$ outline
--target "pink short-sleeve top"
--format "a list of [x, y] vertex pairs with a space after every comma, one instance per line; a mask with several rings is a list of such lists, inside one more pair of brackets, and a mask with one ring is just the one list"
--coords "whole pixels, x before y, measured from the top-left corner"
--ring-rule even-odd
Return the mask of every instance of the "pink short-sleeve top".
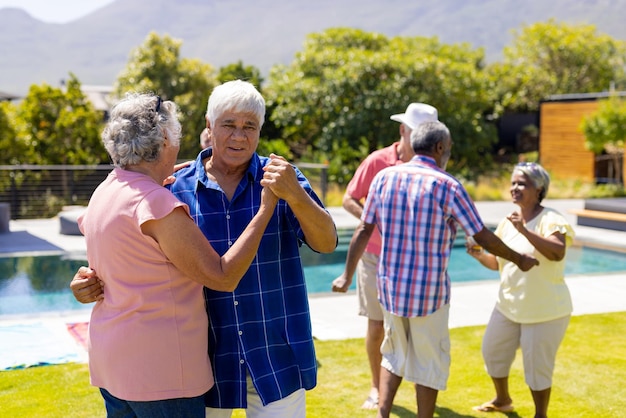
[[141, 225], [145, 222], [165, 217], [178, 207], [188, 208], [167, 190], [146, 175], [115, 168], [95, 191], [84, 214], [79, 219], [79, 227], [86, 239], [87, 255], [90, 265], [104, 282], [104, 300], [97, 302], [92, 311], [89, 327], [89, 364], [91, 383], [106, 390], [120, 399], [135, 401], [147, 401], [199, 396], [208, 391], [213, 386], [213, 377], [208, 356], [208, 322], [203, 296], [202, 285], [186, 277], [167, 259], [154, 239], [141, 233]]

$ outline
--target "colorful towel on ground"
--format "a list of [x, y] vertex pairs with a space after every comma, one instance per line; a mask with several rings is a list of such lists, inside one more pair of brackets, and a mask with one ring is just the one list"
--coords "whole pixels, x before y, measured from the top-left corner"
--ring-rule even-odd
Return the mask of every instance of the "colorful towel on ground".
[[55, 323], [43, 322], [7, 324], [0, 324], [0, 370], [11, 369], [18, 369], [35, 366], [73, 362], [84, 362], [86, 358], [84, 351], [71, 337], [63, 327]]
[[87, 341], [88, 335], [88, 322], [80, 322], [76, 323], [67, 323], [67, 329], [70, 334], [76, 341], [78, 343], [86, 350], [88, 349], [88, 345]]

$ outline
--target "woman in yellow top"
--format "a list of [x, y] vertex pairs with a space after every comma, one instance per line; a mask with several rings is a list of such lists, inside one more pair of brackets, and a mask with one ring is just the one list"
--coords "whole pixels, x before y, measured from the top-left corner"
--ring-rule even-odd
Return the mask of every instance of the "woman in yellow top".
[[574, 231], [565, 218], [555, 210], [543, 207], [541, 203], [548, 191], [550, 179], [545, 169], [536, 163], [520, 163], [513, 169], [510, 191], [513, 202], [521, 209], [512, 213], [500, 222], [495, 232], [508, 246], [520, 253], [530, 253], [538, 259], [540, 265], [523, 273], [514, 263], [487, 253], [478, 247], [467, 245], [468, 253], [492, 270], [499, 269], [501, 277], [498, 298], [483, 338], [482, 351], [486, 369], [494, 384], [496, 395], [494, 399], [473, 409], [485, 412], [509, 412], [513, 410], [513, 403], [508, 390], [508, 376], [517, 348], [521, 347], [526, 382], [530, 389], [535, 406], [535, 418], [546, 418], [547, 414], [556, 354], [568, 326], [572, 310], [571, 297], [564, 278], [566, 248], [573, 242]]

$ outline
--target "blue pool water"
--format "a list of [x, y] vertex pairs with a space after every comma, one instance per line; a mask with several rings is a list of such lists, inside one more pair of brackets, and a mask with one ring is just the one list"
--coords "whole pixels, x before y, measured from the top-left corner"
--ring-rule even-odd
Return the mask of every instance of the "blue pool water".
[[[626, 254], [622, 253], [585, 247], [570, 247], [567, 252], [565, 274], [572, 275], [606, 273], [622, 271], [626, 271]], [[321, 263], [305, 265], [304, 269], [309, 293], [330, 292], [332, 280], [343, 272], [346, 252], [347, 248], [338, 248], [335, 253], [327, 255], [314, 255]], [[452, 283], [488, 280], [499, 280], [498, 271], [490, 270], [484, 267], [476, 260], [466, 253], [464, 245], [453, 248], [448, 270]], [[307, 259], [309, 250], [302, 250], [303, 258]], [[357, 288], [354, 279], [350, 289]]]
[[[77, 259], [68, 259], [62, 256], [37, 256], [35, 257], [12, 257], [0, 258], [0, 315], [22, 314], [85, 309], [91, 306], [81, 304], [75, 301], [68, 287], [71, 279], [79, 266], [87, 264], [85, 260]], [[317, 254], [305, 247], [301, 250], [308, 289], [310, 294], [330, 291], [332, 280], [342, 273], [348, 244], [342, 241], [333, 254]], [[567, 252], [566, 275], [605, 273], [626, 271], [626, 254], [622, 253], [583, 247], [572, 247]], [[453, 249], [448, 271], [453, 282], [463, 282], [498, 279], [498, 273], [485, 268], [466, 253], [463, 246]], [[356, 286], [353, 280], [352, 290]]]

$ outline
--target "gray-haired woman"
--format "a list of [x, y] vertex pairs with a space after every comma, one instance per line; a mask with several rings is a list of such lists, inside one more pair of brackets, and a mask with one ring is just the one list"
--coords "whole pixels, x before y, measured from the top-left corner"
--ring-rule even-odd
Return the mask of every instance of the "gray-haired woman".
[[521, 253], [533, 253], [540, 265], [524, 273], [514, 264], [468, 244], [468, 252], [485, 266], [494, 270], [499, 269], [501, 278], [498, 298], [483, 338], [482, 352], [488, 374], [492, 379], [496, 392], [495, 399], [473, 408], [478, 411], [489, 412], [493, 411], [508, 412], [513, 411], [513, 402], [508, 391], [508, 376], [517, 348], [521, 347], [523, 357], [525, 380], [530, 389], [535, 407], [535, 418], [547, 418], [556, 354], [567, 328], [572, 310], [571, 296], [564, 279], [565, 256], [567, 247], [572, 243], [574, 236], [573, 228], [560, 213], [541, 204], [549, 189], [550, 177], [541, 165], [534, 163], [520, 163], [513, 169], [510, 191], [513, 202], [520, 208], [501, 221], [495, 232], [508, 246]]
[[[278, 198], [270, 191], [263, 190], [261, 207], [242, 235], [223, 256], [217, 254], [189, 215], [189, 208], [161, 185], [172, 174], [178, 153], [181, 131], [176, 104], [151, 94], [130, 94], [113, 108], [102, 139], [115, 167], [95, 191], [84, 214], [79, 219], [79, 227], [85, 236], [89, 266], [105, 284], [103, 297], [98, 297], [92, 312], [89, 327], [89, 363], [91, 383], [100, 388], [109, 417], [205, 417], [204, 395], [214, 384], [207, 347], [208, 323], [203, 295], [203, 286], [222, 291], [232, 291], [252, 262], [264, 231], [273, 213]], [[71, 285], [75, 295], [81, 302], [88, 302], [79, 289], [86, 283], [80, 276], [87, 268], [81, 267]]]

